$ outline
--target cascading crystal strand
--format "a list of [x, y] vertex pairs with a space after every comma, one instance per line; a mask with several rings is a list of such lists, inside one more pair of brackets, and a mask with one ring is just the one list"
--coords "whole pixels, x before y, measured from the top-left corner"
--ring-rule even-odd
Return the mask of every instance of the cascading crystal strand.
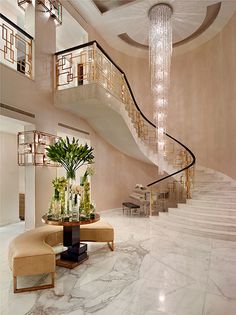
[[161, 175], [163, 172], [165, 149], [165, 137], [167, 117], [169, 93], [170, 72], [170, 68], [172, 52], [172, 8], [167, 4], [162, 4], [162, 3], [154, 6], [150, 9], [149, 14], [150, 23], [149, 28], [149, 53], [150, 61], [149, 59], [151, 74], [151, 85], [154, 107], [154, 120], [157, 127], [156, 134], [157, 138], [158, 160], [159, 171]]

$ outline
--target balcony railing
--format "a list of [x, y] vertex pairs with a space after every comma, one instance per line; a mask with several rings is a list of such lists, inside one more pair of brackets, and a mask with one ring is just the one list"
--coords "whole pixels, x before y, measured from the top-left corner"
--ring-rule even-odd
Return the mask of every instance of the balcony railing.
[[190, 191], [193, 184], [193, 166], [195, 163], [195, 156], [186, 146], [171, 136], [165, 133], [165, 156], [158, 156], [156, 133], [157, 131], [156, 126], [145, 117], [137, 104], [125, 74], [112, 60], [97, 42], [94, 41], [89, 43], [75, 47], [56, 53], [56, 84], [58, 90], [75, 87], [81, 85], [91, 84], [95, 83], [103, 87], [106, 91], [108, 97], [115, 96], [123, 105], [123, 115], [132, 134], [143, 152], [157, 165], [161, 158], [164, 160], [166, 172], [169, 174], [148, 185], [154, 189], [156, 184], [176, 175], [178, 177], [178, 181], [184, 189], [187, 198], [190, 198], [191, 194]]
[[20, 72], [26, 76], [32, 79], [32, 51], [33, 37], [31, 36], [15, 24], [2, 14], [0, 12], [0, 50], [1, 62], [6, 65]]

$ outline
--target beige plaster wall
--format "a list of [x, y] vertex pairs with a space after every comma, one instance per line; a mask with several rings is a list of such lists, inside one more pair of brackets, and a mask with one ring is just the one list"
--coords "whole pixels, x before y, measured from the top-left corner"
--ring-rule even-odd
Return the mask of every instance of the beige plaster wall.
[[3, 225], [18, 222], [19, 220], [19, 168], [17, 164], [17, 157], [16, 153], [17, 145], [17, 140], [15, 135], [3, 132], [0, 132], [0, 226]]
[[236, 155], [236, 54], [236, 38], [235, 34], [236, 26], [236, 12], [228, 24], [215, 38], [191, 52], [173, 58], [172, 67], [171, 92], [169, 115], [168, 119], [169, 123], [168, 131], [192, 149], [196, 155], [198, 163], [204, 166], [218, 170], [236, 179], [236, 165], [235, 161]]
[[136, 184], [140, 183], [144, 185], [149, 184], [157, 178], [157, 168], [153, 166], [129, 157], [121, 152], [117, 150], [106, 142], [96, 134], [94, 134], [91, 142], [95, 149], [95, 174], [92, 178], [92, 193], [94, 201], [96, 202], [97, 208], [103, 210], [111, 208], [121, 207], [121, 202], [129, 200], [129, 195]]
[[[98, 210], [103, 210], [120, 207], [122, 202], [127, 199], [135, 184], [140, 183], [146, 184], [154, 180], [156, 175], [156, 167], [138, 161], [123, 154], [107, 143], [82, 119], [73, 114], [55, 108], [53, 104], [54, 79], [53, 55], [55, 51], [55, 25], [53, 20], [49, 19], [41, 12], [37, 12], [35, 23], [36, 27], [35, 34], [35, 76], [34, 80], [30, 80], [23, 75], [6, 66], [0, 64], [1, 77], [5, 79], [1, 81], [1, 102], [25, 111], [35, 114], [35, 118], [28, 118], [20, 114], [14, 114], [7, 110], [2, 110], [2, 114], [29, 121], [35, 125], [36, 129], [57, 135], [59, 129], [58, 122], [90, 132], [91, 145], [95, 148], [95, 155], [96, 163], [95, 165], [96, 173], [92, 179], [92, 194]], [[47, 210], [52, 192], [51, 180], [56, 176], [56, 168], [37, 167], [31, 169], [26, 176], [26, 191], [29, 184], [31, 187], [35, 182], [35, 209], [28, 209], [28, 216], [31, 222], [27, 225], [27, 229], [34, 226], [34, 219], [31, 215], [35, 210], [35, 222], [37, 226], [41, 224], [41, 215]]]

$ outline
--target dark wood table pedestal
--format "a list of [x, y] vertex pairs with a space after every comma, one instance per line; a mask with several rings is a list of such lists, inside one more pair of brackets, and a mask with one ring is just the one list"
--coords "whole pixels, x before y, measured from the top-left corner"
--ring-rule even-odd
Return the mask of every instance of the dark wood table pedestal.
[[42, 219], [44, 223], [54, 225], [63, 225], [63, 245], [68, 249], [60, 254], [60, 259], [56, 260], [56, 265], [71, 269], [75, 268], [77, 266], [83, 262], [88, 259], [87, 248], [87, 244], [83, 243], [80, 243], [80, 225], [86, 224], [90, 224], [96, 222], [100, 220], [100, 217], [97, 213], [95, 219], [88, 220], [84, 221], [74, 221], [70, 222], [64, 221], [60, 221], [48, 220], [44, 215]]
[[60, 259], [56, 260], [56, 265], [72, 269], [74, 268], [83, 262], [88, 259], [87, 248], [87, 244], [83, 243], [80, 243], [80, 225], [76, 226], [63, 226], [63, 246], [68, 247], [68, 249], [60, 254]]

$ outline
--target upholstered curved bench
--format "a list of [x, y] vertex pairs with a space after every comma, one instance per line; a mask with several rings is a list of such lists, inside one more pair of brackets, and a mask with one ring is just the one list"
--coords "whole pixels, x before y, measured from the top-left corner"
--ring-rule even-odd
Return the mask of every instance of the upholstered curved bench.
[[[55, 253], [52, 247], [62, 242], [63, 234], [62, 227], [58, 226], [44, 226], [23, 233], [18, 236], [10, 242], [9, 249], [8, 260], [9, 258], [9, 265], [13, 273], [13, 281], [14, 293], [37, 290], [41, 289], [52, 288], [54, 287], [55, 268]], [[23, 288], [17, 289], [17, 276], [36, 275], [40, 274], [51, 274], [51, 284]]]
[[80, 241], [91, 242], [106, 242], [111, 250], [113, 251], [114, 249], [114, 230], [112, 226], [108, 223], [102, 220], [101, 220], [94, 223], [86, 225], [81, 225], [80, 228]]
[[[52, 247], [57, 245], [63, 243], [63, 227], [59, 226], [47, 225], [22, 233], [10, 242], [8, 255], [9, 265], [13, 273], [13, 283], [14, 293], [30, 291], [42, 289], [53, 288], [54, 286], [55, 270], [56, 263], [55, 258], [55, 252]], [[80, 241], [97, 242], [106, 242], [111, 250], [114, 251], [114, 228], [108, 223], [103, 221], [99, 221], [88, 225], [81, 225], [80, 230]], [[49, 284], [17, 289], [17, 276], [39, 275], [40, 274], [51, 274], [51, 283]]]

